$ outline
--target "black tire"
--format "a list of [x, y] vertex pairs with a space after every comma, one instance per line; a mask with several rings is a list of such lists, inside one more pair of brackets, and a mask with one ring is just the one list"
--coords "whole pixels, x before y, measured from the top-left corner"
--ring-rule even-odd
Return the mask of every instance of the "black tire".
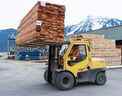
[[57, 73], [55, 80], [55, 85], [58, 89], [63, 90], [67, 90], [73, 88], [75, 81], [73, 75], [68, 72], [59, 72], [61, 73]]
[[105, 72], [98, 72], [96, 75], [95, 84], [100, 85], [104, 85], [106, 82], [107, 81]]
[[44, 79], [47, 83], [48, 81], [48, 70], [45, 70], [44, 75]]

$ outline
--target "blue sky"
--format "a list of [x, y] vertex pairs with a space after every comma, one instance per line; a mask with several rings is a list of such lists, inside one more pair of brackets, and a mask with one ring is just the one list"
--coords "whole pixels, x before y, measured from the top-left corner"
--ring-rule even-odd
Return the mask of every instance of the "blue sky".
[[[83, 20], [86, 16], [90, 15], [97, 16], [101, 16], [113, 18], [117, 18], [122, 19], [122, 11], [121, 13], [122, 5], [122, 0], [44, 0], [42, 1], [46, 1], [58, 4], [62, 4], [66, 6], [66, 10], [65, 25], [77, 24], [79, 22]], [[33, 6], [38, 0], [0, 0], [0, 29], [11, 28], [17, 28], [21, 20]]]

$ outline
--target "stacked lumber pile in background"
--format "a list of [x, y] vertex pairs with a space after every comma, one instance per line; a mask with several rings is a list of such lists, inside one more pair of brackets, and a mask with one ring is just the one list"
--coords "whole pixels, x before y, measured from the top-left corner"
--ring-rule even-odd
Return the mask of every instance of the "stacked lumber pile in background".
[[91, 41], [92, 45], [92, 49], [93, 47], [92, 53], [92, 57], [95, 58], [100, 58], [104, 60], [106, 64], [113, 65], [118, 64], [118, 65], [122, 63], [121, 60], [122, 62], [121, 58], [122, 54], [121, 53], [121, 49], [116, 48], [115, 40], [113, 40], [105, 39], [103, 35], [89, 34], [82, 34], [84, 38], [85, 37], [91, 39], [92, 43]]
[[46, 43], [56, 43], [63, 42], [64, 40], [64, 21], [65, 11], [65, 7], [63, 5], [49, 4], [51, 3], [38, 2], [29, 12], [22, 20], [18, 28], [18, 33], [16, 39], [17, 46], [18, 45], [32, 45]]

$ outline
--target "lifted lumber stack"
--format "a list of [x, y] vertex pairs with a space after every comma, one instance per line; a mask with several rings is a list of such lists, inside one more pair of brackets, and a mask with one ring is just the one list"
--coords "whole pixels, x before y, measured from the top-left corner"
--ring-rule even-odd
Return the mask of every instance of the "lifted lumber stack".
[[24, 46], [33, 46], [43, 44], [57, 43], [61, 43], [64, 42], [64, 21], [65, 11], [65, 7], [63, 5], [49, 4], [51, 3], [38, 2], [30, 11], [22, 20], [18, 28], [18, 33], [16, 39], [16, 41], [17, 45]]

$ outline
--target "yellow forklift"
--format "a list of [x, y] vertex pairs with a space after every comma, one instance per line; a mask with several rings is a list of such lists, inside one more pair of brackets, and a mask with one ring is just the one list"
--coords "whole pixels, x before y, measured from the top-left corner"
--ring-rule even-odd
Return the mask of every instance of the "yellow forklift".
[[90, 82], [94, 83], [98, 85], [103, 85], [105, 84], [107, 80], [106, 79], [106, 64], [102, 61], [98, 60], [94, 60], [91, 55], [92, 49], [92, 47], [89, 39], [85, 38], [84, 38], [81, 36], [77, 37], [74, 37], [69, 40], [69, 42], [62, 44], [53, 44], [49, 45], [49, 57], [48, 66], [46, 70], [45, 71], [44, 75], [44, 79], [49, 83], [55, 86], [59, 89], [63, 90], [67, 90], [72, 88], [77, 84], [83, 82]]

